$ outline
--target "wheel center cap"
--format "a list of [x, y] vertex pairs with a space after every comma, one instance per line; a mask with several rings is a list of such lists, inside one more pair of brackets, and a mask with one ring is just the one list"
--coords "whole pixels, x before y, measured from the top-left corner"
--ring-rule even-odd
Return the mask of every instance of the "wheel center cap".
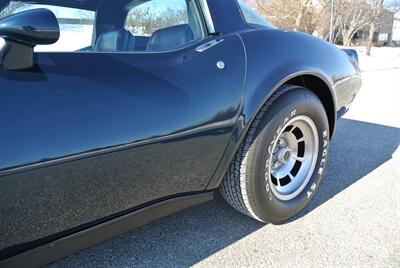
[[283, 149], [279, 152], [278, 158], [279, 162], [280, 162], [284, 164], [285, 164], [289, 161], [291, 154], [291, 150], [287, 148]]

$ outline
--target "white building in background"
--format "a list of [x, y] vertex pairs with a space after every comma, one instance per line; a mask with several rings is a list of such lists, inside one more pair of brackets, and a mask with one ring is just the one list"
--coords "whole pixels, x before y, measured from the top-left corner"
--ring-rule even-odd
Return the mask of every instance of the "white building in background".
[[396, 46], [400, 46], [400, 12], [399, 12], [396, 17], [394, 21], [393, 30], [393, 41], [398, 45]]
[[[392, 46], [393, 45], [394, 35], [395, 13], [391, 11], [387, 10], [385, 10], [383, 14], [378, 20], [377, 26], [373, 37], [373, 42], [376, 43], [383, 45], [383, 44], [386, 45], [390, 42]], [[356, 37], [355, 35], [355, 40], [363, 41], [367, 40], [369, 36], [370, 26], [367, 26], [357, 32]]]

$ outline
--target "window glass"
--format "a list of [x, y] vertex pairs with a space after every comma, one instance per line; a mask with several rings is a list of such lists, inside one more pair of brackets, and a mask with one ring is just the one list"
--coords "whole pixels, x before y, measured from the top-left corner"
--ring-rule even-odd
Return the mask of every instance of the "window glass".
[[34, 51], [75, 51], [89, 47], [92, 45], [93, 32], [95, 12], [91, 11], [65, 7], [31, 4], [20, 1], [11, 1], [0, 13], [0, 19], [23, 11], [41, 8], [45, 8], [51, 10], [56, 16], [60, 26], [60, 38], [55, 44], [43, 46], [36, 46]]
[[163, 0], [153, 0], [137, 6], [130, 9], [125, 24], [125, 28], [135, 35], [144, 36], [151, 36], [156, 30], [181, 24], [189, 24], [186, 2], [183, 0], [176, 0], [171, 2]]
[[250, 7], [244, 2], [242, 0], [238, 0], [239, 6], [242, 13], [244, 19], [247, 24], [254, 26], [258, 26], [270, 28], [273, 27], [271, 24], [258, 14], [257, 13], [257, 12]]
[[190, 0], [152, 0], [130, 7], [125, 22], [125, 29], [135, 37], [136, 50], [157, 51], [165, 51], [178, 48], [201, 38], [203, 34], [199, 18], [194, 1]]
[[88, 52], [124, 53], [131, 52], [159, 52], [177, 49], [202, 38], [204, 32], [199, 13], [194, 0], [129, 0], [109, 1], [87, 0], [81, 2], [77, 1], [49, 1], [50, 5], [45, 5], [46, 0], [36, 1], [21, 0], [17, 1], [10, 1], [0, 12], [0, 19], [24, 11], [39, 8], [46, 8], [52, 11], [59, 21], [61, 36], [56, 44], [35, 47], [35, 51]]

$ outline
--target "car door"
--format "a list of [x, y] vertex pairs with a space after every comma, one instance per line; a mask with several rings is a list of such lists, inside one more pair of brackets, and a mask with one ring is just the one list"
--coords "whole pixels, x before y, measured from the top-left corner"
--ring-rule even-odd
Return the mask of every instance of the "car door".
[[[157, 51], [94, 51], [97, 42], [89, 41], [90, 48], [85, 48], [78, 51], [64, 51], [61, 43], [56, 44], [58, 52], [48, 52], [52, 48], [40, 47], [44, 52], [35, 52], [35, 65], [32, 69], [18, 71], [0, 70], [0, 187], [1, 249], [14, 245], [26, 243], [105, 218], [112, 215], [184, 193], [198, 192], [205, 189], [217, 166], [234, 128], [240, 108], [245, 75], [245, 56], [240, 38], [234, 34], [216, 37], [200, 34], [196, 40], [177, 48]], [[67, 38], [74, 34], [62, 32], [60, 39], [76, 45]], [[88, 11], [83, 11], [87, 22], [96, 17]], [[70, 14], [60, 11], [68, 6], [51, 8], [61, 14]], [[182, 0], [181, 4], [187, 5], [190, 1]], [[205, 46], [212, 40], [213, 47]], [[99, 28], [105, 25], [92, 25]]]

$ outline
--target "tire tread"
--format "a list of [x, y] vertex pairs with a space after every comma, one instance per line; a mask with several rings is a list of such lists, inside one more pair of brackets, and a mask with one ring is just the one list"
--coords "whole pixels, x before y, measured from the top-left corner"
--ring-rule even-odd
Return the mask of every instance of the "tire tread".
[[253, 159], [251, 156], [252, 145], [256, 137], [258, 127], [264, 115], [268, 112], [270, 108], [277, 100], [290, 91], [298, 88], [297, 86], [285, 85], [272, 95], [259, 111], [251, 125], [244, 140], [239, 147], [237, 152], [227, 172], [224, 177], [220, 186], [220, 192], [223, 197], [232, 207], [241, 212], [260, 221], [264, 221], [257, 216], [257, 208], [255, 208], [253, 200], [254, 200], [253, 194], [250, 188], [248, 173], [247, 171]]

